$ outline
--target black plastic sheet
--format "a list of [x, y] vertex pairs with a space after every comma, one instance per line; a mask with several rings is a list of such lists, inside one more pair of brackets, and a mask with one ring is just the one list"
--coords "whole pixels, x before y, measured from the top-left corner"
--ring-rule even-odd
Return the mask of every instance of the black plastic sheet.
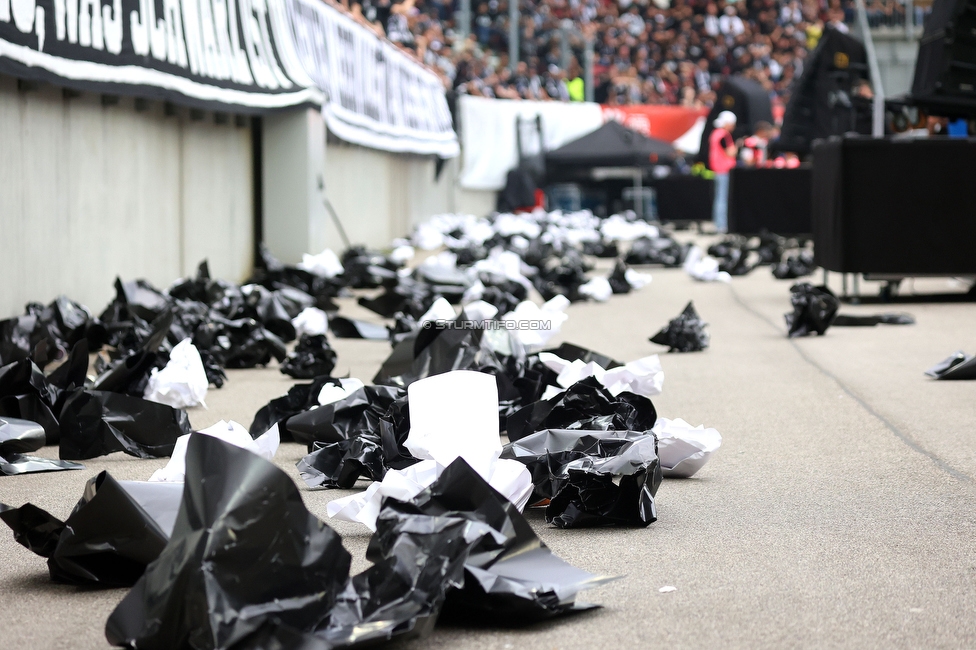
[[406, 394], [404, 390], [395, 387], [383, 386], [366, 386], [355, 391], [349, 396], [335, 402], [315, 407], [289, 418], [286, 426], [296, 442], [311, 446], [313, 442], [336, 442], [366, 435], [374, 436], [378, 441], [380, 434], [380, 421], [389, 412], [397, 398], [406, 401]]
[[430, 322], [414, 335], [407, 335], [398, 343], [373, 379], [374, 383], [405, 388], [419, 379], [455, 370], [473, 370], [517, 377], [525, 367], [526, 357], [524, 350], [507, 330], [465, 329], [462, 324], [468, 317], [462, 312], [455, 321], [457, 327]]
[[324, 386], [328, 384], [340, 386], [340, 380], [329, 377], [317, 377], [313, 382], [293, 385], [286, 394], [280, 397], [270, 400], [268, 404], [260, 408], [255, 415], [249, 428], [249, 432], [252, 438], [256, 438], [269, 430], [275, 424], [279, 424], [279, 432], [282, 441], [292, 441], [291, 435], [286, 425], [287, 420], [294, 415], [318, 406], [318, 396]]
[[54, 413], [55, 404], [59, 403], [62, 396], [60, 390], [50, 384], [35, 363], [27, 357], [0, 368], [0, 417], [10, 417], [37, 422], [45, 431], [47, 444], [56, 444], [59, 439], [59, 428], [58, 421]]
[[186, 478], [181, 504], [170, 541], [112, 613], [105, 628], [110, 644], [143, 648], [229, 648], [272, 622], [306, 632], [328, 623], [330, 611], [346, 584], [351, 559], [335, 532], [308, 512], [293, 481], [273, 464], [252, 453], [206, 435], [194, 435], [189, 440], [186, 461]]
[[677, 317], [673, 319], [659, 332], [649, 339], [652, 343], [669, 346], [669, 352], [690, 352], [701, 351], [707, 348], [710, 342], [709, 334], [705, 330], [707, 323], [703, 322], [694, 307], [693, 302], [689, 301], [682, 313]]
[[15, 418], [0, 417], [0, 456], [6, 456], [13, 453], [24, 453], [36, 451], [45, 445], [45, 432], [41, 425], [32, 421]]
[[365, 436], [326, 443], [313, 442], [312, 451], [298, 462], [297, 466], [300, 476], [309, 487], [341, 488], [346, 489], [352, 488], [362, 476], [372, 481], [381, 481], [386, 474], [387, 468], [384, 462], [382, 447], [375, 439]]
[[613, 294], [625, 294], [630, 293], [633, 288], [627, 279], [626, 274], [628, 267], [622, 260], [618, 260], [615, 265], [611, 273], [608, 277], [608, 281], [611, 287]]
[[651, 239], [646, 237], [642, 237], [635, 240], [631, 245], [625, 258], [626, 264], [641, 265], [661, 265], [665, 267], [680, 267], [683, 263], [691, 245], [682, 245], [670, 238]]
[[159, 352], [174, 321], [173, 312], [165, 311], [151, 324], [151, 333], [142, 343], [139, 349], [135, 350], [111, 364], [108, 369], [101, 373], [96, 379], [93, 386], [94, 390], [114, 392], [140, 397], [144, 394], [152, 370], [164, 368], [166, 360]]
[[962, 351], [958, 351], [925, 371], [925, 374], [935, 379], [954, 380], [969, 380], [976, 379], [976, 355], [968, 355]]
[[186, 412], [166, 405], [122, 394], [98, 391], [81, 390], [74, 393], [66, 402], [60, 418], [60, 457], [64, 460], [83, 460], [121, 451], [140, 459], [171, 456], [177, 437], [191, 432]]
[[836, 314], [830, 326], [865, 327], [872, 327], [880, 324], [887, 325], [910, 325], [916, 322], [913, 316], [903, 313], [881, 313], [883, 314], [864, 315]]
[[42, 557], [48, 558], [48, 566], [52, 581], [104, 587], [132, 586], [142, 574], [149, 563], [156, 559], [168, 541], [182, 491], [180, 484], [119, 482], [105, 471], [87, 482], [82, 498], [64, 523], [30, 503], [16, 509], [0, 504], [0, 517], [13, 531], [17, 541]]
[[531, 503], [547, 503], [546, 520], [562, 528], [612, 525], [645, 526], [656, 520], [656, 508], [654, 498], [662, 480], [662, 470], [657, 453], [657, 441], [653, 434], [628, 431], [542, 430], [505, 445], [501, 457], [523, 462], [532, 475], [534, 490]]
[[777, 263], [773, 265], [772, 274], [778, 279], [794, 279], [806, 276], [812, 274], [817, 267], [815, 263], [812, 251], [804, 250], [798, 253], [785, 256]]
[[808, 283], [801, 283], [791, 286], [791, 302], [793, 306], [793, 313], [785, 315], [789, 338], [806, 336], [815, 332], [819, 335], [823, 335], [832, 322], [839, 308], [839, 302], [835, 295], [825, 286], [815, 287]]
[[329, 320], [329, 330], [338, 338], [350, 338], [388, 341], [390, 337], [390, 332], [388, 328], [383, 325], [360, 320], [349, 319], [341, 316], [335, 316]]
[[507, 421], [507, 434], [510, 441], [516, 441], [539, 431], [550, 429], [606, 430], [643, 432], [652, 429], [657, 418], [656, 411], [650, 399], [626, 391], [615, 397], [593, 377], [587, 377], [569, 387], [566, 391], [547, 400], [543, 400], [527, 405], [510, 416]]
[[281, 372], [297, 379], [308, 379], [324, 375], [331, 375], [336, 363], [337, 355], [329, 344], [325, 335], [311, 335], [303, 334], [294, 350], [285, 360], [281, 367]]
[[0, 475], [11, 476], [25, 474], [56, 471], [84, 469], [84, 465], [72, 462], [16, 453], [0, 456]]

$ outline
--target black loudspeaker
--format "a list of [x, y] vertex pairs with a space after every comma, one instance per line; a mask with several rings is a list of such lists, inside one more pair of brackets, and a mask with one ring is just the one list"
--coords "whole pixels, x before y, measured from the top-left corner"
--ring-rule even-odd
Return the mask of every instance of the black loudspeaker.
[[809, 153], [812, 141], [846, 133], [871, 134], [871, 101], [857, 94], [856, 89], [861, 80], [869, 78], [866, 51], [861, 41], [831, 28], [827, 28], [815, 49], [805, 62], [803, 72], [791, 88], [791, 97], [786, 107], [780, 139], [771, 144], [773, 152], [793, 152], [803, 155]]
[[653, 184], [656, 194], [658, 217], [661, 222], [704, 222], [712, 220], [714, 196], [714, 180], [693, 176], [684, 176], [676, 175], [657, 180]]
[[976, 140], [941, 138], [899, 140], [852, 137], [834, 138], [813, 148], [812, 220], [816, 263], [830, 271], [903, 275], [976, 275], [976, 189]]
[[737, 139], [752, 135], [757, 122], [764, 121], [772, 124], [774, 120], [768, 92], [756, 81], [743, 77], [728, 77], [717, 90], [717, 99], [707, 118], [701, 139], [697, 160], [709, 165], [709, 138], [714, 128], [714, 121], [722, 111], [730, 111], [736, 115], [737, 121], [733, 136]]
[[811, 170], [808, 166], [794, 169], [758, 168], [736, 168], [730, 171], [730, 186], [728, 224], [729, 232], [748, 235], [768, 232], [786, 236], [811, 234]]
[[923, 36], [920, 42], [911, 96], [918, 105], [934, 104], [932, 111], [953, 116], [972, 116], [976, 109], [976, 0], [936, 0], [925, 24]]

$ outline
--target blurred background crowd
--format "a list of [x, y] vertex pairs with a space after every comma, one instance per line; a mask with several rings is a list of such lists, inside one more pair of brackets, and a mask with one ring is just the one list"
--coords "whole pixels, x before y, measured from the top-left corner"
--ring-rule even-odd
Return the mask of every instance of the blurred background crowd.
[[[594, 46], [592, 100], [607, 105], [666, 104], [696, 107], [711, 106], [720, 77], [732, 74], [745, 75], [763, 84], [775, 104], [786, 103], [791, 82], [801, 74], [806, 56], [816, 45], [827, 24], [844, 30], [854, 16], [852, 0], [514, 0], [520, 2], [519, 61], [509, 65], [509, 0], [471, 0], [471, 25], [462, 26], [459, 0], [327, 0], [427, 64], [441, 76], [446, 87], [460, 94], [513, 99], [583, 101], [586, 96], [583, 70], [585, 41], [592, 38]], [[891, 4], [869, 3], [869, 13], [890, 11]]]

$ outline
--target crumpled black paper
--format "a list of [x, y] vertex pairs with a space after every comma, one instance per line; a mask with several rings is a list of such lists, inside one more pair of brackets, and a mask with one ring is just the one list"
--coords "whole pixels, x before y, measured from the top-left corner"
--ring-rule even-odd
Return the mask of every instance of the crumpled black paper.
[[47, 444], [56, 444], [59, 439], [59, 424], [55, 415], [56, 405], [62, 401], [62, 392], [46, 379], [43, 373], [31, 359], [25, 358], [0, 367], [0, 417], [10, 417], [37, 422], [45, 431]]
[[27, 455], [25, 453], [39, 450], [45, 443], [46, 435], [42, 426], [35, 422], [16, 418], [0, 417], [0, 475], [12, 476], [22, 474], [84, 468], [79, 464]]
[[519, 440], [536, 432], [548, 429], [581, 429], [585, 430], [650, 431], [657, 419], [656, 411], [650, 399], [626, 391], [615, 397], [593, 377], [587, 377], [570, 386], [566, 391], [547, 400], [543, 400], [527, 405], [510, 416], [507, 421], [507, 435], [511, 441]]
[[260, 457], [209, 436], [192, 436], [188, 445], [186, 483], [171, 539], [107, 620], [106, 635], [111, 644], [143, 648], [322, 648], [362, 646], [406, 634], [420, 635], [432, 629], [444, 605], [446, 615], [472, 621], [480, 617], [507, 625], [589, 608], [576, 602], [578, 592], [607, 580], [574, 568], [550, 553], [519, 512], [460, 459], [451, 464], [434, 484], [407, 503], [386, 499], [366, 555], [375, 564], [358, 576], [348, 577], [350, 558], [337, 534], [307, 511], [296, 487], [286, 474]]
[[380, 386], [366, 386], [339, 401], [312, 409], [291, 417], [286, 424], [295, 441], [308, 444], [310, 453], [299, 462], [298, 470], [309, 487], [333, 487], [350, 488], [362, 475], [375, 481], [382, 480], [388, 468], [402, 469], [418, 462], [406, 449], [404, 444], [409, 431], [409, 412], [406, 391], [394, 387]]
[[703, 322], [694, 307], [693, 302], [689, 301], [683, 312], [669, 323], [649, 340], [654, 343], [669, 346], [669, 352], [690, 352], [701, 351], [707, 348], [710, 342], [709, 334], [705, 330], [707, 323]]
[[24, 453], [36, 451], [45, 445], [45, 433], [43, 427], [35, 422], [16, 418], [0, 417], [0, 456], [5, 456], [12, 453]]
[[145, 340], [140, 347], [116, 361], [97, 377], [92, 388], [96, 390], [120, 393], [140, 397], [145, 393], [152, 370], [164, 368], [166, 359], [158, 351], [165, 340], [174, 320], [173, 312], [163, 311], [151, 325], [151, 333]]
[[306, 510], [297, 487], [288, 476], [271, 463], [250, 452], [206, 435], [193, 435], [188, 444], [183, 496], [170, 541], [109, 617], [106, 627], [107, 640], [114, 645], [144, 648], [229, 648], [272, 621], [306, 632], [328, 622], [328, 616], [346, 582], [351, 559], [337, 534]]
[[747, 274], [760, 264], [759, 256], [751, 256], [752, 250], [747, 240], [743, 237], [732, 235], [710, 246], [707, 250], [708, 255], [717, 258], [719, 263], [719, 271], [724, 271], [734, 276]]
[[190, 426], [186, 411], [128, 395], [101, 391], [81, 390], [74, 393], [66, 402], [60, 419], [60, 458], [64, 460], [83, 460], [121, 451], [140, 458], [150, 458], [171, 456], [177, 438], [190, 432]]
[[657, 442], [654, 434], [624, 431], [542, 430], [505, 445], [501, 457], [523, 462], [532, 474], [534, 489], [531, 503], [547, 502], [546, 520], [562, 528], [612, 525], [645, 526], [656, 520], [654, 497], [662, 480], [662, 471], [657, 453]]
[[773, 265], [772, 272], [773, 276], [779, 279], [794, 279], [806, 276], [811, 274], [817, 269], [812, 251], [808, 250], [802, 250], [800, 252], [783, 257], [779, 262]]
[[286, 394], [271, 400], [257, 411], [249, 428], [249, 432], [252, 438], [256, 438], [269, 430], [275, 424], [279, 424], [279, 432], [282, 441], [293, 441], [292, 437], [286, 425], [287, 420], [294, 415], [318, 406], [318, 396], [324, 386], [328, 384], [336, 386], [341, 386], [339, 379], [328, 377], [317, 377], [310, 383], [301, 383], [293, 385]]
[[659, 264], [665, 267], [680, 267], [683, 263], [691, 244], [682, 245], [670, 237], [664, 237], [654, 240], [644, 236], [633, 241], [625, 258], [626, 264], [641, 265], [655, 265]]
[[805, 336], [815, 332], [819, 335], [823, 335], [832, 322], [839, 308], [839, 301], [833, 293], [825, 286], [815, 287], [808, 283], [799, 283], [791, 286], [791, 302], [793, 306], [793, 313], [785, 315], [789, 338]]
[[468, 319], [463, 311], [454, 322], [454, 326], [428, 322], [414, 335], [407, 335], [395, 345], [391, 354], [383, 364], [373, 380], [377, 384], [405, 387], [417, 380], [455, 370], [474, 370], [496, 374], [507, 374], [513, 377], [519, 376], [526, 360], [525, 351], [507, 330], [465, 329], [462, 324]]
[[633, 288], [625, 276], [628, 269], [627, 265], [621, 260], [617, 260], [613, 270], [607, 278], [612, 290], [613, 294], [625, 294], [630, 293]]
[[83, 496], [68, 518], [63, 522], [30, 503], [15, 509], [0, 503], [0, 517], [13, 531], [17, 541], [42, 557], [48, 558], [48, 568], [53, 581], [107, 587], [131, 586], [143, 573], [147, 565], [157, 557], [167, 543], [183, 489], [181, 484], [116, 481], [108, 472], [102, 472], [86, 484]]
[[297, 379], [309, 379], [324, 375], [330, 375], [336, 364], [337, 354], [329, 344], [325, 335], [313, 335], [303, 334], [294, 350], [285, 360], [281, 367], [281, 372]]
[[951, 355], [925, 371], [925, 374], [936, 379], [953, 380], [967, 380], [976, 379], [976, 355], [968, 355], [964, 352], [960, 350]]

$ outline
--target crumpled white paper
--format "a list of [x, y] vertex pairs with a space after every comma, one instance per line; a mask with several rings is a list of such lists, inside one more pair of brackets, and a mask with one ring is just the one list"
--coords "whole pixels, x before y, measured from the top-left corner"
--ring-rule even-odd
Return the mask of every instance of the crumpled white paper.
[[452, 321], [456, 319], [457, 315], [453, 306], [443, 297], [439, 297], [432, 303], [430, 308], [418, 319], [418, 324], [422, 325], [427, 322]]
[[659, 236], [659, 232], [658, 228], [642, 220], [629, 221], [619, 214], [615, 214], [603, 221], [600, 227], [600, 230], [604, 238], [609, 241], [632, 241], [641, 237], [647, 237], [651, 239], [655, 239]]
[[325, 312], [315, 307], [307, 307], [294, 318], [291, 322], [296, 331], [296, 336], [300, 338], [303, 334], [312, 336], [326, 334], [328, 331], [328, 318]]
[[415, 254], [415, 249], [403, 240], [403, 243], [396, 245], [389, 255], [390, 260], [397, 264], [405, 264], [414, 258]]
[[324, 405], [336, 402], [346, 398], [365, 386], [361, 380], [354, 378], [339, 378], [341, 386], [336, 386], [330, 383], [323, 386], [317, 397], [317, 401], [319, 405]]
[[317, 255], [303, 254], [303, 260], [295, 266], [299, 268], [322, 277], [331, 278], [340, 275], [344, 272], [344, 268], [335, 252], [327, 248]]
[[[245, 428], [235, 421], [226, 422], [222, 420], [217, 423], [196, 433], [212, 436], [261, 456], [269, 460], [273, 458], [280, 443], [280, 437], [277, 423], [270, 428], [267, 432], [253, 440]], [[166, 466], [153, 473], [149, 480], [151, 482], [184, 482], [187, 447], [191, 433], [177, 438], [172, 456]]]
[[170, 354], [170, 360], [162, 370], [153, 369], [143, 397], [147, 400], [168, 405], [174, 408], [189, 408], [201, 405], [205, 407], [205, 399], [209, 384], [200, 354], [188, 337], [174, 347]]
[[[524, 346], [527, 352], [535, 351], [544, 347], [560, 331], [562, 324], [569, 318], [565, 311], [571, 303], [564, 295], [556, 295], [540, 307], [530, 301], [524, 301], [518, 304], [513, 311], [503, 316], [500, 320], [508, 322], [534, 322], [540, 325], [536, 328], [527, 326], [509, 330], [514, 337]], [[541, 323], [548, 323], [548, 327], [543, 327]]]
[[498, 314], [498, 308], [493, 305], [482, 300], [475, 300], [463, 305], [463, 312], [467, 318], [473, 321], [479, 322], [492, 319]]
[[[658, 355], [652, 355], [629, 362], [622, 366], [607, 370], [595, 362], [584, 363], [580, 360], [568, 361], [552, 353], [542, 352], [539, 356], [540, 361], [557, 374], [557, 383], [565, 390], [580, 380], [593, 376], [615, 397], [624, 391], [648, 397], [660, 394], [663, 390], [664, 372]], [[551, 387], [543, 397], [547, 399], [563, 391]]]
[[628, 268], [625, 272], [625, 279], [632, 288], [632, 289], [637, 290], [649, 284], [652, 280], [651, 274], [639, 272], [633, 269]]
[[719, 262], [718, 260], [703, 253], [700, 247], [693, 245], [687, 254], [683, 267], [688, 274], [695, 279], [708, 282], [712, 281], [731, 282], [731, 277], [729, 273], [724, 271], [719, 271]]
[[411, 428], [404, 445], [421, 462], [402, 470], [390, 470], [381, 482], [374, 482], [364, 492], [332, 501], [326, 506], [329, 516], [344, 520], [363, 523], [373, 531], [383, 498], [388, 496], [402, 500], [408, 500], [433, 483], [450, 463], [460, 457], [520, 510], [524, 509], [533, 490], [531, 476], [525, 466], [518, 461], [499, 458], [502, 450], [499, 434], [497, 387], [493, 376], [472, 371], [453, 371], [414, 382], [408, 388], [409, 410]]
[[691, 477], [704, 466], [710, 457], [722, 444], [722, 436], [717, 430], [700, 425], [696, 428], [680, 418], [673, 419], [659, 418], [651, 430], [658, 438], [658, 451], [664, 477], [686, 478]]
[[527, 269], [520, 256], [514, 252], [505, 250], [499, 247], [491, 249], [487, 258], [475, 262], [472, 266], [470, 272], [474, 278], [481, 273], [487, 273], [503, 277], [519, 283], [527, 289], [532, 289], [532, 282], [523, 274]]
[[579, 293], [599, 302], [607, 302], [613, 294], [611, 285], [606, 277], [598, 276], [593, 278], [579, 287]]

